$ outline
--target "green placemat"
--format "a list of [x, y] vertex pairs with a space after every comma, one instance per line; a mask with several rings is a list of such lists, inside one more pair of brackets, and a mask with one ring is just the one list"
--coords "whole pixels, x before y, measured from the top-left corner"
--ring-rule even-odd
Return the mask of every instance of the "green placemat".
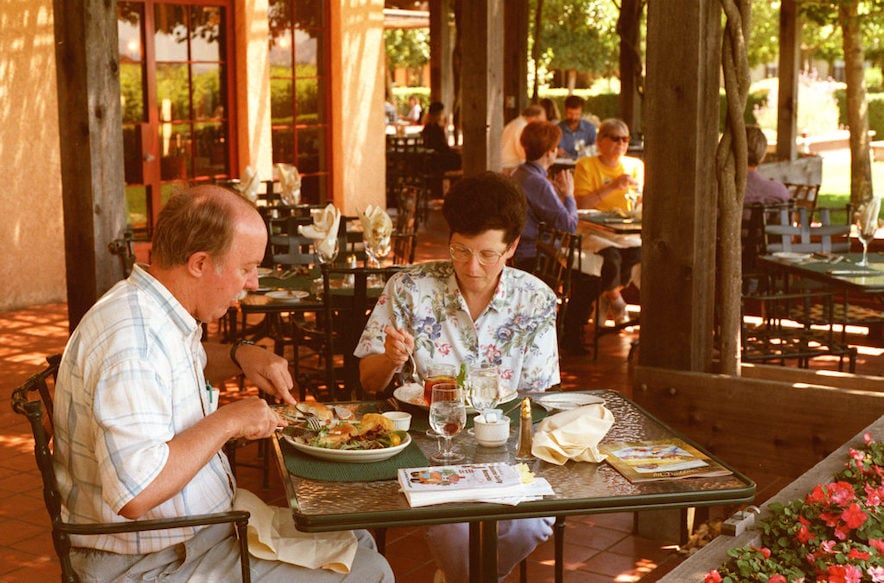
[[321, 460], [299, 451], [289, 444], [287, 440], [280, 438], [280, 446], [288, 472], [303, 478], [324, 481], [340, 481], [344, 482], [371, 481], [395, 479], [399, 468], [422, 467], [429, 465], [428, 460], [414, 441], [401, 452], [387, 460], [363, 464], [359, 463], [346, 463]]

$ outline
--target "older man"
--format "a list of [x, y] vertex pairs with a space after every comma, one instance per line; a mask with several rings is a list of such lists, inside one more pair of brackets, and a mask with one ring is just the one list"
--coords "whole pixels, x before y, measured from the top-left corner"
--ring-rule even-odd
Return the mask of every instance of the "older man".
[[[74, 522], [118, 522], [140, 518], [165, 518], [230, 510], [237, 487], [222, 447], [229, 439], [270, 437], [281, 422], [262, 398], [245, 398], [220, 407], [206, 379], [228, 377], [241, 370], [261, 388], [291, 403], [292, 380], [285, 360], [254, 346], [236, 344], [231, 348], [201, 345], [201, 323], [220, 319], [243, 290], [257, 288], [257, 267], [264, 255], [268, 235], [261, 217], [249, 203], [226, 189], [206, 185], [172, 197], [161, 212], [154, 233], [151, 266], [136, 266], [128, 279], [117, 284], [92, 307], [71, 336], [59, 370], [55, 402], [55, 462], [65, 519]], [[73, 566], [84, 580], [223, 581], [238, 571], [239, 552], [230, 524], [194, 528], [73, 538]], [[363, 535], [349, 576], [278, 562], [251, 558], [252, 578], [257, 581], [393, 581], [388, 564], [375, 552], [371, 536]]]

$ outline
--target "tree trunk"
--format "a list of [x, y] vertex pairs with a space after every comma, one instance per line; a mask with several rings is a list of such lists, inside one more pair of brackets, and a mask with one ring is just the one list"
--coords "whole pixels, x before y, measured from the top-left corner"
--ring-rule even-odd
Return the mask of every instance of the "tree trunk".
[[847, 119], [850, 130], [851, 176], [851, 202], [854, 207], [872, 196], [869, 127], [864, 74], [864, 56], [858, 11], [859, 0], [839, 3], [838, 10], [839, 23], [841, 27], [845, 67], [847, 110]]
[[567, 79], [567, 83], [568, 95], [572, 95], [576, 86], [577, 73], [576, 69], [571, 68], [566, 71]]
[[644, 93], [644, 80], [642, 62], [640, 51], [640, 26], [645, 4], [644, 0], [622, 0], [620, 11], [617, 23], [617, 31], [620, 38], [620, 52], [619, 59], [621, 84], [620, 101], [620, 116], [635, 136], [643, 133], [640, 115], [641, 110], [640, 103]]
[[717, 272], [719, 277], [718, 294], [721, 300], [719, 314], [721, 374], [739, 376], [740, 367], [741, 301], [741, 244], [740, 229], [747, 170], [747, 150], [744, 117], [750, 81], [746, 47], [750, 26], [750, 0], [720, 0], [726, 16], [722, 53], [722, 63], [727, 107], [726, 122], [716, 156], [718, 170], [719, 216], [719, 257], [721, 265]]

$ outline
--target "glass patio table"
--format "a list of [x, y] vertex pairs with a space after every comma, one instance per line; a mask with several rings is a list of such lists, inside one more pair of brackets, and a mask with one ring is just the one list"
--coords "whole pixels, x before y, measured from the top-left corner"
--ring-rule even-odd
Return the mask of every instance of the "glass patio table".
[[[315, 532], [461, 522], [470, 522], [470, 579], [474, 582], [497, 582], [497, 521], [506, 519], [665, 509], [751, 502], [755, 494], [755, 483], [732, 468], [733, 475], [715, 478], [696, 478], [633, 484], [606, 463], [597, 464], [569, 462], [561, 466], [535, 459], [530, 465], [535, 475], [547, 479], [556, 493], [552, 496], [511, 506], [485, 503], [450, 503], [417, 508], [410, 508], [395, 478], [369, 481], [359, 479], [368, 471], [365, 464], [338, 464], [335, 469], [354, 481], [309, 479], [291, 473], [286, 464], [293, 451], [286, 443], [273, 439], [274, 453], [297, 529], [307, 532]], [[677, 437], [697, 446], [616, 391], [586, 391], [602, 398], [616, 421], [603, 441], [663, 439]], [[482, 448], [468, 432], [462, 432], [454, 438], [455, 447], [465, 455], [467, 462], [499, 462], [514, 463], [519, 424], [512, 424], [508, 445], [496, 448]], [[436, 440], [426, 435], [426, 412], [419, 408], [404, 406], [415, 415], [410, 435], [427, 458], [436, 449]], [[351, 403], [358, 413], [387, 410], [401, 405], [397, 401]]]

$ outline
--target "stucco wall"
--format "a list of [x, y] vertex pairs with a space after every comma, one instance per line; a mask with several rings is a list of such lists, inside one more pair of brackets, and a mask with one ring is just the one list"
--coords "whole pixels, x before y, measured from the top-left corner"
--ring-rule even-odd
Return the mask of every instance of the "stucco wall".
[[0, 291], [0, 311], [31, 305], [66, 300], [63, 232], [52, 3], [48, 0], [13, 0], [0, 2], [0, 125], [0, 170], [2, 174], [2, 195], [0, 199]]

